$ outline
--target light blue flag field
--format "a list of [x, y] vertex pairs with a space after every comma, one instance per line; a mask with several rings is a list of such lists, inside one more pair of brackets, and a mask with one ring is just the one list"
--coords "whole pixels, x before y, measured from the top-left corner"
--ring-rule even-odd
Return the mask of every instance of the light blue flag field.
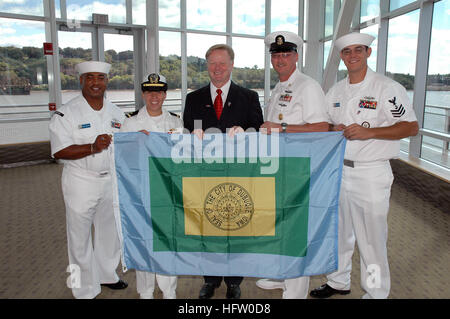
[[122, 247], [122, 265], [126, 268], [171, 275], [237, 276], [282, 279], [330, 273], [338, 269], [338, 202], [346, 141], [341, 132], [266, 134], [252, 132], [236, 134], [232, 139], [226, 134], [205, 134], [203, 141], [193, 134], [139, 133], [114, 133], [112, 169], [115, 215]]

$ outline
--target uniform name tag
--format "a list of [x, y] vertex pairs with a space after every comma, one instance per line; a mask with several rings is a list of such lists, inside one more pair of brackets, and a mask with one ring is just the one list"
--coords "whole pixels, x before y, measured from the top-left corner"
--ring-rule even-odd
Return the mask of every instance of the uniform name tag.
[[91, 126], [91, 124], [89, 123], [85, 123], [87, 124], [82, 124], [78, 125], [78, 128], [81, 129], [90, 128]]
[[333, 103], [333, 107], [340, 107], [340, 102], [335, 102], [337, 103]]

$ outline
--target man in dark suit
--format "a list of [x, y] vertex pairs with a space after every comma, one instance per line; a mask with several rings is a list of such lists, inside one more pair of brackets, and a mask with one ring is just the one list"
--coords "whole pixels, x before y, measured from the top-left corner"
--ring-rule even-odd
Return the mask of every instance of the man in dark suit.
[[[224, 44], [213, 45], [207, 52], [206, 56], [208, 71], [211, 82], [206, 86], [188, 94], [186, 98], [185, 108], [183, 115], [184, 127], [201, 138], [206, 130], [213, 128], [224, 133], [227, 132], [231, 137], [236, 133], [252, 128], [258, 130], [263, 123], [263, 118], [258, 96], [256, 92], [239, 86], [232, 82], [230, 78], [234, 63], [234, 53], [232, 48]], [[199, 294], [199, 299], [210, 299], [214, 294], [214, 290], [219, 287], [223, 278], [227, 286], [226, 298], [231, 299], [239, 299], [241, 294], [239, 286], [244, 277], [228, 277], [204, 276], [205, 282]]]

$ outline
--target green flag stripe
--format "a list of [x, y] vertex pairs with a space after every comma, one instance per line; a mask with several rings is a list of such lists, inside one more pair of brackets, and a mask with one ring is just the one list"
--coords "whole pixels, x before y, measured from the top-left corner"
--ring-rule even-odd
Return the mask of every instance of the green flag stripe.
[[[279, 158], [279, 168], [277, 172], [271, 175], [261, 174], [261, 163], [240, 163], [226, 164], [226, 160], [222, 163], [182, 163], [176, 164], [169, 158], [159, 158], [149, 157], [150, 190], [151, 202], [151, 214], [153, 227], [154, 251], [203, 252], [230, 253], [258, 253], [277, 254], [300, 257], [306, 255], [308, 219], [310, 172], [310, 158]], [[182, 177], [271, 177], [275, 177], [276, 203], [276, 215], [275, 236], [201, 236], [185, 235], [182, 183]]]

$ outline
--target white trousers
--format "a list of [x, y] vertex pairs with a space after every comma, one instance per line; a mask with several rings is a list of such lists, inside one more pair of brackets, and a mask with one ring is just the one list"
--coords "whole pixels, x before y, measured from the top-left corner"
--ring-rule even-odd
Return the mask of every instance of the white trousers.
[[163, 299], [176, 299], [177, 276], [173, 276], [158, 274], [150, 272], [136, 270], [136, 284], [138, 293], [146, 298], [153, 299], [153, 294], [155, 287], [155, 281], [157, 281], [159, 287], [163, 293]]
[[[119, 279], [116, 270], [120, 260], [120, 247], [113, 210], [111, 180], [110, 175], [100, 176], [78, 169], [64, 167], [62, 175], [62, 188], [66, 210], [67, 237], [69, 261], [72, 266], [72, 272], [67, 282], [70, 287], [75, 298], [93, 298], [101, 292], [101, 283], [116, 283]], [[92, 225], [94, 225], [94, 237], [92, 242]]]
[[306, 277], [300, 277], [289, 279], [285, 279], [284, 282], [285, 288], [283, 292], [282, 298], [285, 299], [306, 299], [308, 295], [310, 277], [308, 276], [304, 276]]
[[361, 280], [361, 287], [367, 292], [362, 298], [387, 298], [390, 291], [390, 276], [387, 252], [387, 240], [388, 230], [387, 219], [389, 208], [390, 193], [393, 180], [393, 176], [389, 161], [358, 165], [356, 162], [354, 168], [344, 166], [340, 193], [339, 214], [339, 224], [338, 228], [339, 236], [338, 249], [339, 259], [337, 271], [327, 276], [329, 287], [346, 290], [350, 289], [351, 282], [352, 257], [356, 240], [360, 254]]

